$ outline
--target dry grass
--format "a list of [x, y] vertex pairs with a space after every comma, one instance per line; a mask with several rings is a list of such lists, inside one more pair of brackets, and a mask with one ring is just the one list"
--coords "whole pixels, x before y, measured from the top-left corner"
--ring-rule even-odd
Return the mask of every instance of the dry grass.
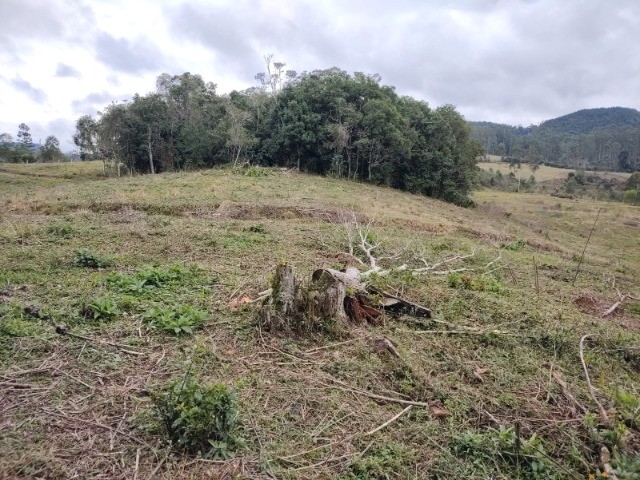
[[[533, 172], [527, 164], [522, 164], [521, 169], [510, 169], [508, 162], [493, 161], [495, 162], [482, 162], [478, 163], [479, 167], [485, 170], [493, 169], [495, 171], [499, 171], [504, 175], [508, 175], [511, 171], [517, 176], [521, 176], [527, 178], [533, 174], [538, 182], [542, 182], [551, 180], [566, 179], [568, 174], [576, 171], [573, 169], [568, 169], [552, 167], [541, 165], [537, 171]], [[586, 174], [593, 174], [606, 179], [626, 180], [630, 175], [629, 173], [617, 172], [601, 172], [587, 171]]]

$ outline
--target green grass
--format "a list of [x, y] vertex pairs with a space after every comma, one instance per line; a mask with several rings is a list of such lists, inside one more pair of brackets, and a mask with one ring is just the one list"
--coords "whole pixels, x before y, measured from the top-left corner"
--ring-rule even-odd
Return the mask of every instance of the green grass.
[[[599, 315], [619, 298], [615, 290], [640, 296], [640, 208], [627, 205], [492, 191], [476, 192], [477, 209], [466, 210], [434, 200], [381, 187], [275, 170], [253, 177], [226, 169], [104, 179], [100, 162], [56, 166], [10, 165], [11, 173], [0, 170], [0, 373], [1, 389], [0, 478], [55, 478], [107, 476], [111, 478], [259, 478], [299, 479], [314, 478], [585, 478], [600, 467], [596, 448], [603, 441], [617, 454], [616, 465], [631, 479], [640, 442], [636, 400], [640, 395], [640, 307], [632, 300], [606, 320]], [[354, 326], [345, 338], [275, 334], [258, 328], [257, 304], [230, 306], [231, 299], [254, 298], [268, 286], [276, 264], [287, 260], [301, 278], [309, 279], [315, 269], [353, 262], [348, 255], [347, 234], [341, 223], [354, 217], [371, 224], [380, 257], [398, 255], [395, 260], [381, 260], [382, 266], [432, 264], [460, 255], [471, 255], [440, 267], [467, 270], [451, 274], [414, 276], [403, 272], [374, 280], [382, 286], [432, 309], [436, 320], [388, 317], [382, 326]], [[239, 413], [238, 436], [245, 440], [235, 459], [206, 463], [167, 445], [167, 432], [153, 402], [153, 392], [165, 392], [178, 379], [196, 375], [203, 384], [233, 387]], [[595, 336], [585, 345], [591, 379], [613, 422], [603, 426], [588, 390], [578, 353], [579, 340], [584, 333]], [[377, 401], [362, 392], [429, 403], [430, 408], [415, 407], [381, 430], [370, 433], [406, 406]], [[100, 268], [82, 268], [73, 264], [81, 249], [109, 262]], [[385, 337], [394, 343], [401, 358], [374, 350], [375, 341]], [[590, 412], [587, 416], [567, 398], [553, 374], [559, 374], [576, 400]], [[599, 209], [600, 213], [574, 287], [575, 270]], [[201, 421], [205, 416], [181, 406], [181, 415]], [[520, 454], [514, 453], [516, 424], [520, 430]], [[194, 405], [199, 406], [198, 388], [193, 387]], [[73, 335], [55, 333], [61, 324]], [[536, 291], [534, 256], [539, 274]], [[469, 332], [443, 334], [444, 329]]]

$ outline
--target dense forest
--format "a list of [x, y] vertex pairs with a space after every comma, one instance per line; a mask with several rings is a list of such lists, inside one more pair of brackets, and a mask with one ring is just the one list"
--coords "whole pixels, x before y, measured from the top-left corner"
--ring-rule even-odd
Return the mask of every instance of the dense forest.
[[124, 166], [132, 173], [156, 173], [162, 171], [203, 168], [228, 163], [288, 167], [314, 173], [371, 182], [439, 198], [462, 205], [471, 205], [468, 196], [476, 171], [475, 158], [482, 153], [480, 144], [471, 140], [469, 125], [453, 106], [447, 105], [432, 109], [424, 102], [396, 94], [393, 87], [381, 85], [379, 75], [351, 74], [335, 68], [300, 74], [284, 70], [284, 64], [268, 59], [266, 72], [255, 75], [260, 86], [224, 95], [217, 94], [215, 85], [191, 73], [173, 76], [164, 74], [157, 78], [156, 92], [143, 96], [137, 95], [127, 102], [111, 104], [95, 118], [86, 115], [78, 119], [74, 140], [84, 159], [97, 158], [109, 160]]
[[471, 122], [472, 138], [480, 142], [486, 153], [506, 157], [510, 160], [527, 163], [541, 163], [553, 166], [601, 170], [632, 172], [640, 169], [640, 111], [628, 108], [614, 107], [582, 110], [526, 128], [486, 122]]

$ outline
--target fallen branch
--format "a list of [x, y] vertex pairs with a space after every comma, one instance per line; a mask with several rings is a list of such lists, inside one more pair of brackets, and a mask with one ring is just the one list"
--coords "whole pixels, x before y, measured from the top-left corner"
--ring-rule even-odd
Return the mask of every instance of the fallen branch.
[[89, 342], [111, 346], [120, 350], [124, 353], [140, 356], [145, 354], [144, 353], [132, 350], [130, 350], [128, 346], [120, 344], [99, 339], [97, 339], [69, 332], [67, 326], [59, 325], [55, 328], [55, 332], [63, 336], [69, 336], [75, 338], [84, 340]]
[[395, 421], [403, 415], [408, 412], [413, 408], [413, 405], [412, 405], [407, 406], [407, 407], [384, 423], [372, 430], [364, 434], [365, 436], [369, 436], [374, 434], [379, 431], [385, 428]]
[[567, 384], [560, 376], [557, 372], [553, 372], [553, 376], [562, 389], [564, 396], [576, 406], [581, 409], [583, 413], [587, 413], [587, 409], [580, 403], [576, 399], [571, 393], [568, 388]]
[[308, 450], [284, 457], [278, 457], [282, 460], [289, 461], [294, 458], [300, 457], [310, 453], [342, 443], [349, 441], [359, 436], [370, 436], [385, 428], [397, 420], [412, 409], [414, 405], [409, 405], [400, 412], [379, 426], [365, 433], [357, 433], [350, 435], [345, 438], [325, 444], [313, 448]]
[[346, 384], [336, 379], [330, 378], [330, 380], [336, 383], [341, 386], [323, 384], [330, 388], [334, 388], [365, 396], [374, 399], [389, 402], [421, 407], [430, 408], [430, 406], [428, 403], [416, 401], [402, 399], [375, 394], [364, 390], [357, 389]]
[[602, 313], [601, 317], [604, 318], [610, 315], [616, 311], [623, 303], [625, 301], [628, 299], [636, 300], [636, 301], [640, 300], [639, 298], [629, 295], [628, 293], [624, 294], [621, 293], [620, 290], [616, 289], [619, 297], [619, 300], [612, 305], [609, 309]]
[[598, 407], [601, 415], [606, 424], [610, 424], [610, 421], [605, 409], [595, 396], [595, 391], [590, 379], [586, 363], [584, 357], [584, 341], [592, 335], [588, 334], [582, 337], [579, 344], [579, 351], [580, 359], [582, 364], [586, 379], [590, 395]]

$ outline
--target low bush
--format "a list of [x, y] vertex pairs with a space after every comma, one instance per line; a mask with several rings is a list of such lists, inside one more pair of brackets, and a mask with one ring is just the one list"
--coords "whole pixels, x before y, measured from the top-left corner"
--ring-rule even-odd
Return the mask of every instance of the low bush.
[[77, 249], [73, 262], [77, 267], [96, 268], [103, 268], [108, 267], [111, 263], [109, 260], [98, 255], [85, 248]]
[[215, 459], [226, 459], [232, 457], [235, 451], [244, 445], [244, 441], [238, 433], [239, 419], [239, 411], [235, 394], [227, 385], [219, 383], [202, 384], [197, 378], [185, 377], [174, 381], [168, 388], [153, 397], [154, 404], [165, 428], [166, 432], [174, 447], [187, 453]]

